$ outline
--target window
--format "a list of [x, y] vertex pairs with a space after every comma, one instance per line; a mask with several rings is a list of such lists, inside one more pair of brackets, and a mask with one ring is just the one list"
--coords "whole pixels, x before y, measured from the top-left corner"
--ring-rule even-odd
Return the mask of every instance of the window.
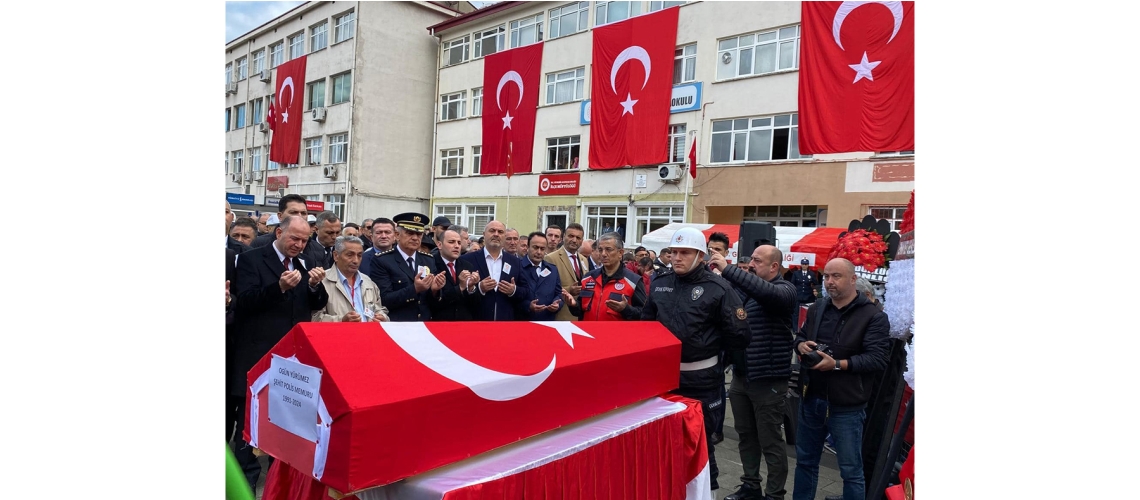
[[310, 28], [311, 33], [310, 40], [310, 52], [315, 52], [326, 48], [328, 44], [328, 23], [325, 21]]
[[259, 74], [265, 69], [265, 50], [263, 49], [254, 53], [253, 58], [253, 71], [255, 74]]
[[452, 221], [453, 225], [462, 225], [469, 228], [469, 234], [474, 235], [476, 240], [480, 234], [481, 235], [487, 223], [495, 219], [495, 205], [437, 205], [435, 208], [435, 216], [444, 216]]
[[446, 177], [463, 175], [463, 148], [456, 148], [441, 151], [441, 167], [440, 176]]
[[677, 48], [675, 52], [675, 57], [673, 77], [673, 82], [675, 85], [695, 81], [696, 49], [696, 44], [691, 44]]
[[577, 68], [558, 73], [553, 73], [547, 74], [546, 87], [546, 104], [556, 104], [574, 101], [578, 101], [584, 99], [584, 68]]
[[686, 159], [686, 152], [685, 148], [686, 136], [686, 125], [670, 125], [669, 130], [669, 138], [668, 142], [669, 152], [667, 163], [684, 163]]
[[307, 165], [321, 165], [321, 157], [322, 139], [318, 137], [305, 140], [304, 156]]
[[712, 163], [732, 163], [805, 158], [810, 156], [800, 154], [798, 148], [798, 114], [793, 114], [759, 118], [747, 118], [718, 121], [713, 121], [712, 140]]
[[304, 33], [301, 32], [289, 37], [289, 59], [291, 60], [299, 57], [304, 54]]
[[227, 174], [230, 173], [229, 161], [230, 153], [226, 152], [228, 153], [225, 153], [225, 170]]
[[743, 221], [749, 221], [768, 222], [781, 227], [817, 227], [817, 220], [820, 210], [825, 210], [827, 206], [807, 205], [802, 206], [795, 205], [791, 206], [745, 206], [743, 212]]
[[580, 144], [580, 136], [569, 136], [571, 137], [551, 138], [547, 140], [547, 170], [575, 170], [578, 168]]
[[465, 109], [466, 91], [441, 96], [440, 120], [445, 121], [458, 119], [465, 117]]
[[233, 173], [242, 173], [243, 167], [244, 152], [239, 150], [240, 151], [234, 151], [232, 154], [233, 161], [232, 162]]
[[515, 21], [511, 21], [509, 27], [511, 48], [528, 45], [543, 40], [542, 14], [538, 14], [533, 17]]
[[640, 242], [644, 235], [671, 223], [680, 223], [684, 222], [684, 206], [665, 206], [663, 207], [638, 207], [636, 213], [635, 225], [636, 229], [635, 237], [635, 241]]
[[246, 79], [248, 75], [248, 57], [242, 57], [236, 61], [237, 75], [237, 81], [240, 81]]
[[262, 117], [263, 113], [263, 99], [257, 99], [251, 102], [252, 112], [252, 123], [256, 125], [263, 121]]
[[229, 83], [233, 81], [233, 68], [232, 63], [227, 63], [225, 69], [225, 73], [226, 83]]
[[476, 175], [480, 174], [481, 164], [481, 146], [473, 146], [472, 149], [473, 158], [472, 167], [472, 174]]
[[906, 206], [873, 206], [869, 208], [868, 213], [876, 219], [884, 219], [890, 221], [892, 231], [899, 231], [906, 208]]
[[308, 106], [310, 110], [317, 107], [324, 107], [325, 103], [325, 80], [323, 79], [307, 84], [307, 91], [309, 95]]
[[267, 170], [277, 170], [280, 168], [280, 164], [276, 162], [268, 160], [268, 155], [266, 155], [267, 163]]
[[652, 12], [675, 6], [683, 5], [687, 2], [683, 1], [650, 1], [649, 11]]
[[229, 132], [231, 125], [231, 110], [230, 108], [226, 108], [225, 113], [225, 117], [226, 121], [225, 130]]
[[344, 73], [333, 77], [333, 93], [332, 104], [337, 104], [346, 102], [350, 99], [351, 91], [351, 73]]
[[245, 114], [246, 108], [245, 104], [234, 106], [236, 118], [235, 130], [236, 129], [244, 128], [246, 125], [246, 116]]
[[751, 75], [757, 75], [798, 68], [798, 60], [799, 26], [793, 26], [785, 28], [735, 37], [719, 41], [717, 75], [718, 80]]
[[600, 1], [596, 3], [595, 25], [599, 26], [610, 23], [621, 21], [637, 15], [641, 13], [641, 1]]
[[483, 88], [477, 88], [472, 90], [472, 116], [481, 116], [482, 112], [482, 100]]
[[330, 146], [329, 163], [334, 164], [343, 163], [347, 163], [347, 147], [348, 149], [347, 133], [330, 135]]
[[627, 221], [628, 206], [591, 206], [586, 208], [585, 225], [586, 232], [585, 239], [596, 239], [606, 232], [618, 231], [618, 227], [623, 228], [620, 232], [624, 233], [624, 228]]
[[464, 36], [464, 37], [449, 41], [444, 43], [443, 58], [443, 65], [448, 66], [458, 64], [468, 60], [469, 56], [469, 44], [470, 36]]
[[353, 37], [355, 33], [355, 12], [350, 12], [334, 18], [335, 25], [334, 30], [334, 43], [338, 43], [349, 39]]
[[914, 156], [914, 150], [903, 150], [901, 151], [890, 151], [876, 152], [875, 156]]
[[588, 28], [588, 16], [589, 2], [576, 2], [552, 9], [549, 12], [550, 25], [549, 30], [549, 36], [551, 39], [569, 35], [579, 32], [584, 31]]
[[275, 68], [284, 62], [284, 43], [279, 42], [270, 46], [270, 68]]
[[484, 57], [497, 52], [505, 47], [505, 26], [498, 26], [498, 27], [480, 32], [474, 33], [474, 50], [476, 58]]
[[324, 196], [325, 206], [326, 210], [334, 212], [339, 220], [344, 221], [344, 194], [328, 194]]
[[256, 172], [261, 170], [262, 154], [262, 149], [261, 147], [250, 149], [251, 170]]

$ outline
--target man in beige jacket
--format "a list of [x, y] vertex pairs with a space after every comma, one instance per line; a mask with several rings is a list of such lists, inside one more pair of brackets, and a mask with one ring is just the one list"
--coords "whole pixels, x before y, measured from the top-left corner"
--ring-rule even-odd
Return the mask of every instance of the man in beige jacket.
[[328, 292], [329, 298], [327, 305], [323, 308], [313, 312], [313, 322], [340, 322], [389, 321], [387, 308], [382, 307], [379, 288], [368, 276], [358, 271], [364, 252], [363, 241], [354, 236], [340, 236], [335, 239], [333, 254], [334, 266], [325, 276], [325, 287]]
[[[572, 223], [567, 226], [562, 240], [563, 246], [549, 254], [543, 259], [557, 268], [560, 282], [563, 289], [575, 297], [579, 295], [581, 288], [581, 281], [590, 271], [589, 265], [585, 258], [579, 253], [584, 237], [584, 229], [580, 224]], [[563, 306], [554, 317], [559, 321], [577, 321], [577, 317], [569, 311], [569, 307]]]

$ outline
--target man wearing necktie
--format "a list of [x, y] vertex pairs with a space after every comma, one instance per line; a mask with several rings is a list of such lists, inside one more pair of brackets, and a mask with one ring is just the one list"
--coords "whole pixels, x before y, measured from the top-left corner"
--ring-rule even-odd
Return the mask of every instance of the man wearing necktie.
[[417, 213], [402, 213], [393, 218], [397, 231], [395, 247], [372, 260], [369, 276], [380, 289], [382, 302], [389, 310], [391, 321], [427, 321], [432, 319], [430, 307], [432, 300], [436, 300], [447, 279], [445, 273], [439, 273], [434, 256], [419, 251], [428, 216]]
[[[584, 235], [584, 228], [580, 224], [572, 223], [567, 226], [564, 235], [562, 247], [546, 255], [545, 261], [553, 265], [557, 270], [561, 287], [575, 297], [579, 295], [581, 288], [581, 281], [591, 270], [587, 260], [581, 253]], [[563, 307], [557, 312], [555, 319], [559, 321], [578, 321], [577, 317], [570, 312], [569, 308]]]
[[441, 233], [437, 246], [436, 265], [446, 277], [445, 282], [438, 296], [431, 301], [431, 316], [433, 321], [468, 321], [473, 319], [483, 296], [476, 289], [481, 278], [471, 263], [459, 258], [462, 246], [460, 233], [452, 229], [447, 229]]
[[544, 234], [540, 232], [532, 232], [526, 241], [527, 257], [523, 262], [520, 278], [529, 294], [522, 304], [525, 309], [520, 316], [535, 321], [552, 321], [557, 320], [555, 314], [563, 308], [561, 299], [562, 289], [557, 267], [543, 260], [546, 254], [548, 242]]

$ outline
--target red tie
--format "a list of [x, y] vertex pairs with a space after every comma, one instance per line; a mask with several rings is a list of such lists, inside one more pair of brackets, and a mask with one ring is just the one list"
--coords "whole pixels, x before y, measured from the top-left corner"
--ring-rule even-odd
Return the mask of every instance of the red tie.
[[574, 253], [570, 257], [576, 273], [577, 278], [580, 280], [582, 275], [580, 269], [578, 259]]
[[448, 262], [448, 267], [450, 271], [453, 284], [456, 283], [456, 278], [455, 269], [453, 263], [454, 262]]
[[283, 264], [285, 268], [286, 271], [289, 271], [289, 267], [290, 259], [287, 257], [283, 259]]

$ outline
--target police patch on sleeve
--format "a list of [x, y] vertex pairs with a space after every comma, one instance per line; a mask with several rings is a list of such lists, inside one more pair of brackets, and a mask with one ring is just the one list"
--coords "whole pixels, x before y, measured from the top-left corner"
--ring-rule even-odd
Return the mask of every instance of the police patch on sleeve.
[[738, 307], [736, 310], [736, 317], [740, 320], [745, 320], [747, 317], [746, 313], [743, 307]]
[[692, 290], [691, 297], [692, 300], [695, 301], [700, 298], [703, 294], [704, 290], [702, 286], [697, 286]]

